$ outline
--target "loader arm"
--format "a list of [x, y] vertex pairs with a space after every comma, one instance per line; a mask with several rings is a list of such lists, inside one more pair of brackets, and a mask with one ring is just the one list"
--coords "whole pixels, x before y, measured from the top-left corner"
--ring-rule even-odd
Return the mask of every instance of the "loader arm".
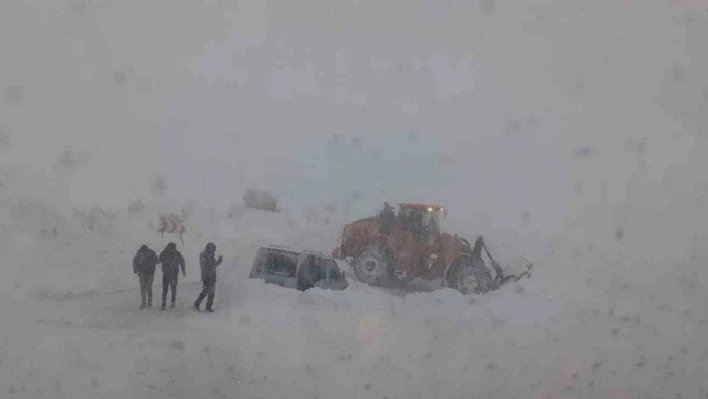
[[494, 259], [486, 246], [482, 240], [482, 247], [489, 258], [492, 267], [495, 271], [496, 275], [495, 279], [497, 283], [498, 284], [502, 283], [503, 280], [504, 282], [505, 277], [503, 271], [501, 267]]
[[503, 270], [499, 264], [493, 257], [485, 244], [483, 236], [478, 236], [473, 248], [465, 238], [457, 237], [462, 245], [463, 251], [471, 254], [475, 257], [481, 259], [482, 251], [488, 256], [492, 268], [494, 269], [495, 275], [494, 281], [499, 286], [503, 285], [507, 281], [516, 276], [505, 276]]

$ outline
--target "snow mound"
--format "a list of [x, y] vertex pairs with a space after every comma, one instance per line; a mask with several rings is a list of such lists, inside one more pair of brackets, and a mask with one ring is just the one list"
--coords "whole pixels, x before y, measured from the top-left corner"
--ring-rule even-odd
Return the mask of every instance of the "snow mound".
[[[341, 225], [336, 214], [324, 210], [299, 218], [287, 214], [248, 210], [230, 218], [211, 209], [190, 205], [179, 208], [150, 203], [118, 209], [60, 207], [29, 198], [3, 199], [0, 203], [0, 226], [5, 276], [0, 285], [0, 294], [25, 301], [27, 317], [10, 310], [11, 301], [0, 305], [9, 319], [2, 336], [14, 345], [5, 347], [0, 375], [14, 375], [15, 393], [25, 389], [35, 397], [49, 397], [58, 392], [75, 397], [122, 396], [128, 388], [135, 397], [199, 397], [215, 395], [252, 394], [272, 397], [353, 396], [363, 391], [393, 398], [403, 392], [441, 397], [470, 392], [491, 398], [498, 391], [512, 397], [582, 388], [603, 395], [616, 390], [689, 393], [702, 383], [685, 370], [702, 367], [705, 359], [689, 350], [705, 340], [706, 317], [696, 305], [707, 300], [699, 285], [703, 274], [691, 267], [672, 280], [628, 279], [638, 269], [631, 265], [610, 269], [597, 267], [618, 258], [616, 241], [593, 240], [594, 247], [578, 255], [575, 249], [585, 242], [581, 233], [561, 239], [553, 256], [536, 264], [532, 278], [482, 296], [465, 296], [451, 289], [397, 296], [350, 280], [350, 287], [342, 292], [314, 289], [302, 293], [247, 278], [254, 256], [260, 245], [278, 244], [327, 250], [337, 243]], [[175, 241], [187, 260], [187, 278], [180, 280], [177, 308], [163, 313], [156, 310], [138, 311], [138, 286], [130, 264], [135, 250], [144, 242], [159, 252], [169, 241]], [[226, 261], [220, 266], [215, 315], [204, 315], [189, 309], [200, 288], [197, 258], [207, 240], [213, 240]], [[183, 215], [187, 229], [183, 244], [176, 235], [159, 236], [151, 221], [170, 211]], [[666, 378], [661, 386], [649, 370], [660, 370]], [[650, 268], [644, 271], [651, 276], [666, 276], [665, 270]], [[159, 270], [154, 290], [156, 304], [160, 301]], [[25, 365], [20, 372], [9, 372], [20, 362]], [[34, 333], [26, 334], [30, 322]], [[511, 384], [507, 378], [519, 374]]]

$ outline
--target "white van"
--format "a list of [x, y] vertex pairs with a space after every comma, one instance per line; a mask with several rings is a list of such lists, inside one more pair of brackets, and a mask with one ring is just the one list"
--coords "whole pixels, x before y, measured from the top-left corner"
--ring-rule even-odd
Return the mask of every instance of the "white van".
[[303, 291], [315, 287], [341, 291], [348, 287], [345, 274], [338, 266], [336, 260], [332, 257], [316, 251], [299, 250], [287, 247], [277, 246], [265, 246], [260, 248], [254, 260], [249, 278], [264, 279], [266, 283], [278, 285]]

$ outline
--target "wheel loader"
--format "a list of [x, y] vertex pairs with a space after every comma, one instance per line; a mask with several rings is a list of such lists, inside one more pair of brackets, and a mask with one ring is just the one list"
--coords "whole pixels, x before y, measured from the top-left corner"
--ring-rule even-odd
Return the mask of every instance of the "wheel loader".
[[[353, 267], [356, 279], [372, 286], [389, 287], [405, 285], [415, 279], [431, 282], [432, 289], [447, 287], [455, 289], [464, 294], [481, 294], [497, 289], [507, 283], [530, 277], [533, 264], [524, 261], [518, 274], [509, 274], [494, 260], [486, 246], [482, 236], [478, 236], [472, 246], [466, 239], [440, 231], [441, 220], [447, 215], [447, 210], [438, 205], [414, 203], [398, 203], [398, 213], [394, 214], [393, 209], [386, 203], [383, 210], [375, 216], [355, 221], [345, 225], [341, 239], [341, 245], [333, 250], [332, 254], [335, 258], [346, 261]], [[484, 260], [483, 253], [489, 259], [489, 267]]]

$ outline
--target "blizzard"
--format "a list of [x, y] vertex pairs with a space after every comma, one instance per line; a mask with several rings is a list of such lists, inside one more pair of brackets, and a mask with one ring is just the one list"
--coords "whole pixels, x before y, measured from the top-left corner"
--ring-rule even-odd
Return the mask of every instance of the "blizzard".
[[[3, 2], [0, 6], [0, 90], [0, 398], [445, 398], [616, 399], [708, 397], [708, 240], [708, 164], [705, 152], [708, 107], [707, 6], [699, 1], [576, 1], [308, 2], [211, 2], [63, 1]], [[247, 278], [260, 245], [284, 245], [329, 252], [339, 244], [343, 224], [373, 214], [384, 202], [433, 201], [451, 210], [443, 229], [470, 238], [481, 233], [501, 264], [523, 256], [535, 262], [532, 277], [483, 295], [464, 295], [451, 289], [422, 292], [380, 289], [357, 282], [349, 265], [339, 261], [350, 283], [346, 291], [291, 290]], [[156, 271], [153, 308], [139, 310], [139, 285], [130, 263], [141, 243], [158, 252], [173, 241], [185, 257], [187, 276], [179, 281], [176, 308], [160, 311], [161, 271]], [[201, 289], [198, 256], [210, 240], [225, 259], [219, 268], [214, 313], [196, 312], [191, 306]], [[246, 189], [271, 189], [279, 200], [279, 213], [250, 209], [240, 203]], [[180, 214], [187, 230], [182, 237], [155, 231], [160, 214]]]

